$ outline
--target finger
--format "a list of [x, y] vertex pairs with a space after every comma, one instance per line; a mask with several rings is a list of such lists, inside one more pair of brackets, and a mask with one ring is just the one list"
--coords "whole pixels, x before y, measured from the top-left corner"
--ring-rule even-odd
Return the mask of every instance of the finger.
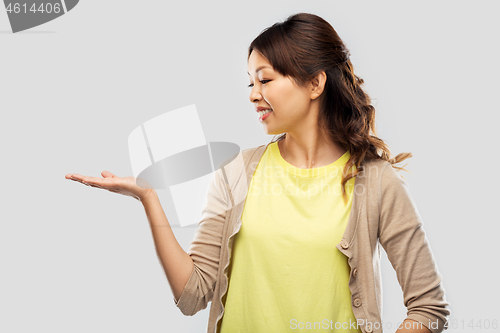
[[79, 181], [83, 184], [87, 186], [99, 188], [104, 188], [101, 185], [94, 182], [90, 179], [86, 179], [86, 180]]
[[75, 173], [73, 174], [71, 174], [70, 179], [75, 180], [81, 180], [83, 176]]
[[95, 185], [101, 188], [108, 189], [115, 188], [117, 185], [117, 180], [115, 179], [110, 178], [106, 178], [90, 177], [86, 176], [82, 178], [82, 181], [86, 182], [86, 183]]
[[87, 186], [102, 188], [99, 184], [95, 184], [92, 179], [96, 177], [90, 177], [82, 176], [78, 174], [67, 174], [66, 177], [68, 179], [79, 182]]
[[105, 178], [112, 178], [117, 176], [115, 175], [114, 174], [110, 172], [105, 170], [106, 171], [104, 171], [100, 174]]
[[92, 185], [96, 185], [100, 186], [104, 185], [102, 182], [103, 179], [101, 178], [87, 176], [83, 176], [81, 179], [82, 182], [86, 184]]
[[67, 179], [79, 182], [82, 182], [82, 177], [78, 175], [75, 174], [71, 174]]
[[72, 180], [73, 180], [86, 184], [92, 183], [95, 184], [101, 185], [103, 184], [99, 183], [102, 179], [102, 178], [86, 176], [84, 176], [77, 174], [72, 174], [70, 178]]

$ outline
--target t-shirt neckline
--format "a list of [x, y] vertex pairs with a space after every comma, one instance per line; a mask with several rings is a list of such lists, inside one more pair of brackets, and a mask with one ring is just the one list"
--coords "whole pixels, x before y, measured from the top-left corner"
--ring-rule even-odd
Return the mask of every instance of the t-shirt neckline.
[[276, 160], [277, 163], [285, 169], [285, 171], [292, 175], [299, 177], [306, 177], [306, 178], [323, 176], [327, 174], [332, 178], [342, 173], [341, 171], [346, 164], [350, 157], [350, 152], [347, 150], [342, 156], [332, 163], [328, 165], [315, 168], [299, 168], [291, 164], [285, 160], [282, 156], [278, 146], [278, 142], [274, 142], [269, 145], [271, 152], [272, 157]]

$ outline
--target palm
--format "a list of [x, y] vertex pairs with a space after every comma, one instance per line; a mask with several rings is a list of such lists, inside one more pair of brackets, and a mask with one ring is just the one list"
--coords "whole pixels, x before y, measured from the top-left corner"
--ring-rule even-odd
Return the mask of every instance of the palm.
[[84, 176], [77, 174], [66, 174], [65, 178], [79, 182], [89, 186], [105, 189], [111, 192], [133, 197], [140, 201], [146, 196], [154, 190], [149, 188], [143, 188], [137, 185], [134, 177], [119, 177], [107, 171], [103, 171], [101, 174], [103, 178], [96, 177]]

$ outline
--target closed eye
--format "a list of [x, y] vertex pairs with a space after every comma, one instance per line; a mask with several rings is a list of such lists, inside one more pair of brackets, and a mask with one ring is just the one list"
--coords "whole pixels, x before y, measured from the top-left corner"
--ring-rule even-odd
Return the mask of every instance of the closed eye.
[[[265, 84], [264, 82], [266, 82], [266, 83], [270, 81], [271, 80], [262, 80], [258, 82], [262, 82], [260, 83]], [[251, 85], [248, 85], [248, 87], [253, 87], [253, 84], [249, 84]]]

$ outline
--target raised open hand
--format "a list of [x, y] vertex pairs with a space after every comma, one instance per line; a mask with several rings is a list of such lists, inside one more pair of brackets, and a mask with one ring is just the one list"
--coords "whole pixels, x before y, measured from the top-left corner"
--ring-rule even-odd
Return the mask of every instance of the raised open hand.
[[112, 192], [132, 197], [140, 201], [141, 201], [147, 196], [154, 192], [154, 189], [144, 188], [141, 187], [136, 184], [134, 177], [119, 177], [108, 171], [103, 171], [101, 174], [103, 178], [96, 177], [84, 176], [75, 173], [66, 174], [64, 178], [80, 182], [85, 185], [105, 189]]

